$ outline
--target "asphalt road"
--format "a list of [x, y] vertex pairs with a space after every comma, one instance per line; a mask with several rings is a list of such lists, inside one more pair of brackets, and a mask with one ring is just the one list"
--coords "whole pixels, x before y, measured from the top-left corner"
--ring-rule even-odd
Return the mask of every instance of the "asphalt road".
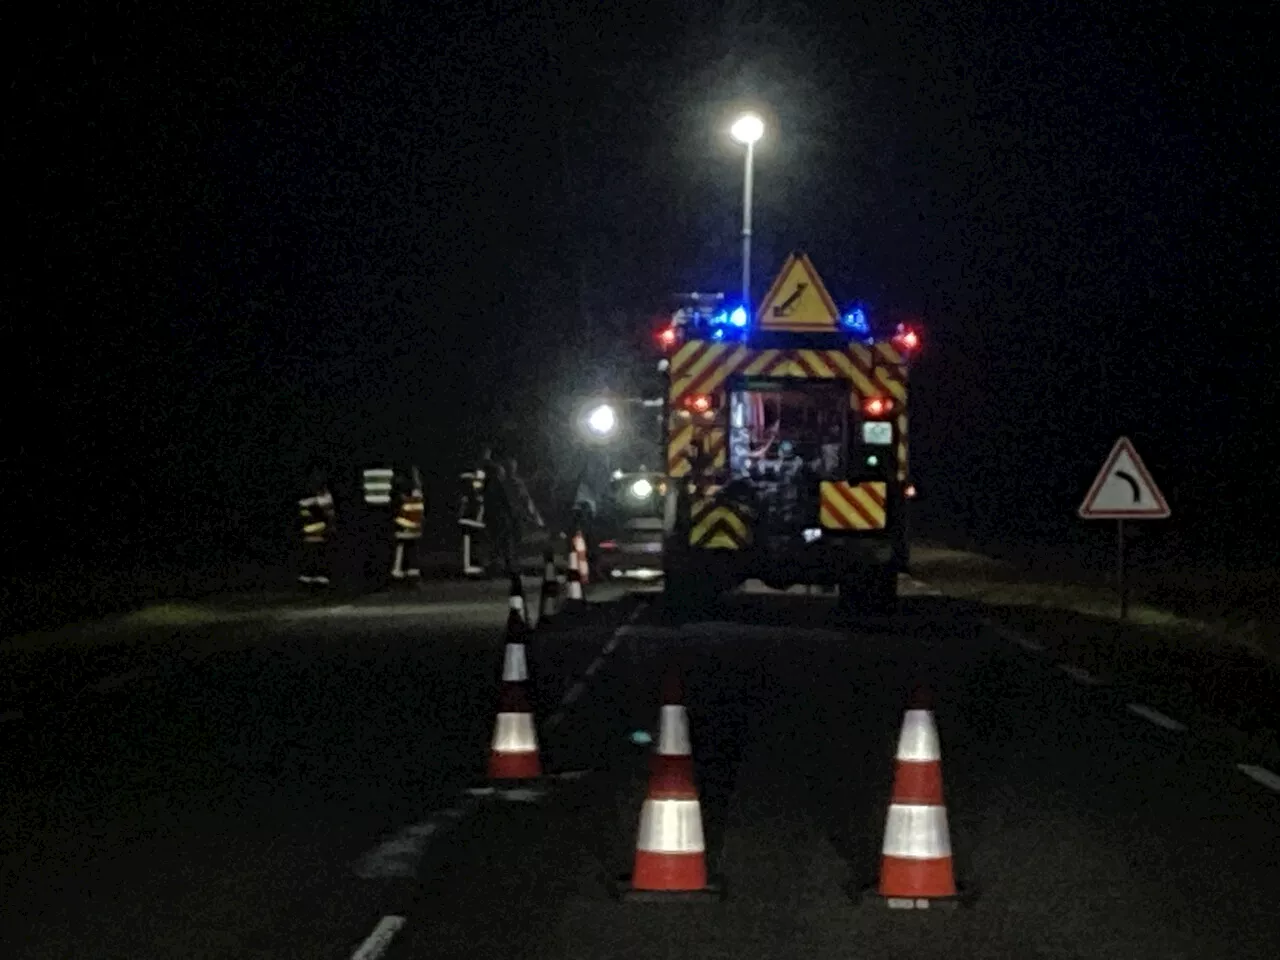
[[[737, 596], [689, 621], [668, 615], [657, 593], [600, 592], [590, 612], [535, 635], [530, 649], [545, 766], [560, 774], [531, 802], [476, 795], [493, 718], [505, 607], [501, 585], [450, 585], [208, 626], [105, 662], [114, 673], [53, 685], [45, 703], [32, 695], [0, 724], [0, 957], [305, 958], [904, 957], [1270, 958], [1280, 954], [1280, 793], [1242, 774], [1221, 742], [1135, 714], [1121, 691], [1064, 671], [1030, 639], [990, 628], [982, 611], [910, 587], [896, 617], [848, 621], [827, 598], [762, 593]], [[612, 880], [629, 869], [646, 775], [646, 749], [632, 742], [657, 719], [659, 677], [675, 657], [684, 671], [711, 870], [727, 888], [720, 904], [621, 904], [610, 896]], [[909, 691], [921, 683], [933, 688], [957, 873], [972, 899], [955, 914], [890, 912], [849, 895], [875, 877], [898, 726]]]

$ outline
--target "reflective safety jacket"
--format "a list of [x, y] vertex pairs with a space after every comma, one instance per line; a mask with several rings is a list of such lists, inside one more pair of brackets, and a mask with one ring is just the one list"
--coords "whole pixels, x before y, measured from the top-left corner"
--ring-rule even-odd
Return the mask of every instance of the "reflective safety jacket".
[[395, 532], [395, 538], [401, 540], [421, 539], [423, 527], [424, 501], [421, 490], [415, 488], [409, 492], [401, 494], [394, 518]]
[[320, 493], [298, 500], [302, 539], [308, 543], [324, 543], [332, 531], [334, 516], [334, 502], [331, 494], [326, 490]]
[[458, 522], [461, 526], [482, 530], [485, 526], [485, 510], [483, 493], [485, 484], [485, 474], [483, 470], [478, 470], [461, 473], [460, 478], [463, 484], [459, 505]]

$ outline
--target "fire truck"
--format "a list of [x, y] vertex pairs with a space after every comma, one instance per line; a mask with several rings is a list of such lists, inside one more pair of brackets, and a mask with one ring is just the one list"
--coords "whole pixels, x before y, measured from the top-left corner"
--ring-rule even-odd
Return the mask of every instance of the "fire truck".
[[897, 574], [908, 566], [907, 505], [912, 496], [907, 449], [909, 365], [921, 344], [920, 330], [907, 322], [883, 326], [860, 307], [839, 311], [807, 255], [791, 254], [753, 317], [741, 306], [727, 305], [722, 295], [693, 295], [657, 333], [667, 381], [664, 420], [667, 485], [663, 522], [663, 558], [668, 599], [676, 605], [703, 601], [754, 578], [777, 590], [800, 584], [836, 587], [851, 605], [884, 612], [895, 603]]

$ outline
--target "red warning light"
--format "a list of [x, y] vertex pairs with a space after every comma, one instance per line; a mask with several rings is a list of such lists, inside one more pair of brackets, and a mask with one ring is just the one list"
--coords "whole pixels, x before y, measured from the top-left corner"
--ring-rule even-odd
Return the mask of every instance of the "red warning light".
[[657, 336], [658, 343], [661, 349], [668, 350], [674, 347], [678, 339], [678, 334], [674, 326], [665, 326], [658, 331]]
[[712, 404], [712, 400], [710, 396], [705, 394], [697, 394], [689, 397], [686, 401], [686, 406], [692, 411], [696, 413], [706, 413], [711, 410]]
[[894, 402], [892, 398], [884, 397], [871, 397], [864, 399], [862, 406], [863, 411], [866, 416], [875, 418], [884, 417], [890, 414], [894, 407]]
[[911, 355], [917, 352], [920, 348], [922, 340], [919, 332], [915, 329], [899, 323], [897, 330], [892, 338], [893, 345], [903, 354]]

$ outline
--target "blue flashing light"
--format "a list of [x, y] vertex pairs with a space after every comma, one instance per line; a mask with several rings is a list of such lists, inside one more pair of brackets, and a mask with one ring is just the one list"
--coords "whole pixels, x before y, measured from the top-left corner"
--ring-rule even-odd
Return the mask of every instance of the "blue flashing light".
[[736, 328], [746, 328], [748, 319], [747, 313], [744, 307], [738, 305], [729, 315], [729, 323]]
[[722, 341], [725, 337], [725, 332], [724, 328], [720, 326], [717, 326], [713, 328], [711, 335], [711, 339], [715, 341]]
[[841, 318], [842, 326], [851, 333], [861, 337], [869, 337], [871, 333], [870, 326], [864, 310], [860, 307], [856, 307]]

